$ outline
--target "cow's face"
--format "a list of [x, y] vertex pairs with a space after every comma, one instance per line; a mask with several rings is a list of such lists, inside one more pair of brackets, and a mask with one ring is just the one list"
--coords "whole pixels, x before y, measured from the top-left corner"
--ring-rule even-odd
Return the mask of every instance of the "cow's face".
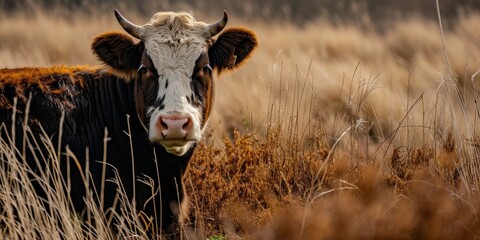
[[135, 43], [127, 36], [120, 33], [105, 33], [95, 38], [92, 44], [93, 51], [117, 74], [128, 80], [134, 80], [137, 115], [145, 124], [148, 131], [150, 141], [160, 143], [169, 152], [176, 155], [184, 155], [194, 143], [200, 140], [211, 110], [214, 93], [214, 85], [212, 75], [215, 69], [219, 73], [226, 69], [234, 69], [247, 60], [250, 55], [257, 45], [256, 35], [249, 30], [238, 28], [227, 29], [216, 39], [211, 38], [223, 30], [227, 21], [227, 16], [226, 12], [221, 20], [213, 24], [198, 22], [188, 13], [159, 12], [155, 14], [147, 24], [139, 26], [133, 24], [115, 11], [118, 21], [129, 34], [141, 40], [139, 43]]

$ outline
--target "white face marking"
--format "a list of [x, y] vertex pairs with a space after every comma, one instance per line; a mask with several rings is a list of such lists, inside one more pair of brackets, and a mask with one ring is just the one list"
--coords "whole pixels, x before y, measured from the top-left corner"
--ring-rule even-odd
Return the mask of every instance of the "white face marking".
[[[147, 106], [147, 113], [150, 117], [149, 132], [149, 137], [152, 142], [160, 142], [166, 149], [169, 152], [176, 155], [183, 155], [192, 146], [193, 142], [200, 140], [203, 130], [201, 127], [202, 117], [202, 111], [188, 102], [187, 97], [194, 95], [191, 83], [191, 78], [196, 61], [204, 50], [206, 45], [205, 30], [206, 24], [197, 22], [189, 15], [185, 13], [181, 16], [175, 13], [157, 13], [152, 18], [149, 24], [144, 25], [144, 32], [141, 33], [145, 44], [145, 48], [156, 69], [159, 76], [158, 81], [159, 88], [157, 98], [158, 99], [164, 98], [163, 102], [164, 108]], [[166, 142], [158, 123], [160, 118], [172, 114], [188, 117], [192, 122], [192, 130], [187, 133], [184, 139], [176, 139]], [[168, 80], [168, 87], [165, 86]]]

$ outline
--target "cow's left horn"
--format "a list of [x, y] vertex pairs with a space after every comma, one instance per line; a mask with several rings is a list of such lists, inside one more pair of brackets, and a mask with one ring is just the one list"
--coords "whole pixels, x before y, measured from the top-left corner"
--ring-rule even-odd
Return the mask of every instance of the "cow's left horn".
[[123, 29], [131, 35], [136, 38], [141, 39], [140, 36], [140, 31], [141, 27], [136, 25], [132, 23], [122, 16], [118, 10], [116, 8], [114, 12], [118, 22], [119, 22]]
[[208, 26], [208, 30], [210, 37], [212, 37], [216, 35], [221, 32], [226, 25], [228, 20], [228, 15], [226, 11], [224, 9], [224, 14], [223, 18], [216, 22], [217, 23], [213, 23], [209, 25]]

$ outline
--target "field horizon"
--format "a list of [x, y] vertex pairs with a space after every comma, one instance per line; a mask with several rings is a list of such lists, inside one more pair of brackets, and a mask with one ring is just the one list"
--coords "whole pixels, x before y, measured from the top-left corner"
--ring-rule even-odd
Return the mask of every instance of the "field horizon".
[[[480, 13], [472, 11], [451, 22], [441, 22], [416, 15], [393, 22], [386, 27], [378, 28], [373, 21], [341, 23], [320, 18], [303, 24], [247, 19], [231, 14], [227, 27], [240, 26], [250, 28], [258, 34], [260, 45], [250, 62], [237, 71], [216, 76], [216, 98], [206, 135], [196, 151], [184, 180], [189, 198], [190, 210], [182, 228], [184, 239], [437, 239], [477, 239], [480, 235], [480, 150], [478, 94], [480, 90]], [[70, 14], [66, 17], [53, 11], [40, 10], [32, 14], [11, 14], [0, 17], [0, 68], [63, 65], [99, 65], [90, 49], [90, 42], [96, 34], [111, 30], [121, 30], [112, 12], [107, 15]], [[9, 210], [0, 217], [0, 239], [20, 239], [65, 236], [71, 239], [113, 239], [118, 238], [147, 239], [136, 214], [127, 211], [121, 215], [125, 221], [116, 234], [110, 233], [102, 212], [91, 201], [92, 215], [98, 215], [99, 224], [83, 223], [68, 213], [69, 202], [53, 191], [51, 201], [56, 201], [61, 217], [49, 216], [40, 203], [29, 205], [24, 199], [35, 202], [31, 191], [18, 188], [29, 185], [18, 167], [17, 172], [0, 173], [0, 206], [10, 206], [25, 216], [16, 219]], [[9, 139], [0, 139], [0, 161], [12, 164], [22, 159], [13, 159]], [[198, 20], [208, 22], [219, 18], [219, 14], [194, 12]], [[135, 23], [142, 24], [150, 18], [134, 12], [124, 11]], [[39, 216], [46, 219], [42, 225], [33, 221]], [[18, 182], [12, 181], [12, 176], [20, 176]]]

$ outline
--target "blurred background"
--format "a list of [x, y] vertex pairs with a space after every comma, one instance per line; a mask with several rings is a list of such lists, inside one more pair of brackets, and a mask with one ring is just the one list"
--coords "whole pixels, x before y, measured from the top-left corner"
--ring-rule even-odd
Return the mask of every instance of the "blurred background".
[[[135, 10], [142, 14], [152, 14], [152, 11], [169, 10], [179, 10], [194, 9], [207, 14], [215, 13], [227, 9], [234, 14], [249, 19], [274, 21], [289, 21], [300, 24], [320, 18], [327, 18], [337, 21], [370, 21], [380, 25], [385, 21], [391, 21], [414, 15], [419, 15], [429, 18], [436, 18], [435, 1], [419, 0], [293, 0], [267, 0], [263, 1], [251, 0], [238, 1], [234, 0], [219, 1], [213, 0], [166, 0], [160, 1], [108, 0], [2, 0], [0, 7], [6, 12], [26, 11], [31, 13], [40, 7], [48, 9], [57, 8], [67, 11], [77, 11], [94, 13], [98, 11], [109, 11], [112, 7]], [[440, 0], [440, 8], [445, 19], [454, 19], [464, 12], [474, 11], [480, 8], [480, 1], [474, 0]]]

